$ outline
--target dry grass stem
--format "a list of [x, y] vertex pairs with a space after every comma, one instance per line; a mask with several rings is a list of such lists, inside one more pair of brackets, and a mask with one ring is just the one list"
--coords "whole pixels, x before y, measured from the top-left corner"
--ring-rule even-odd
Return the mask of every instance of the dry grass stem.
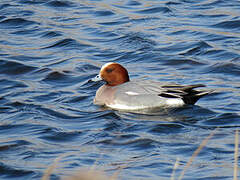
[[[96, 170], [96, 162], [89, 168], [91, 169], [82, 169], [73, 174], [74, 175], [63, 178], [65, 180], [117, 180], [117, 177], [119, 173], [123, 167], [118, 171], [111, 177], [106, 176], [104, 172], [105, 171], [102, 171]], [[57, 167], [59, 163], [59, 161], [63, 159], [64, 157], [75, 154], [76, 153], [71, 152], [69, 153], [65, 153], [56, 158], [52, 164], [47, 168], [41, 180], [47, 180], [51, 179], [49, 178], [50, 176]]]
[[175, 172], [179, 165], [179, 160], [181, 159], [177, 158], [175, 163], [173, 169], [171, 176], [171, 180], [174, 180], [175, 176]]
[[57, 157], [54, 161], [46, 170], [41, 180], [49, 180], [50, 175], [51, 175], [54, 170], [54, 168], [55, 170], [57, 166], [59, 161], [65, 157], [69, 155], [76, 154], [74, 153], [70, 152], [72, 153], [65, 153]]
[[234, 159], [234, 175], [233, 180], [237, 180], [238, 174], [238, 155], [239, 149], [238, 151], [239, 147], [238, 148], [239, 144], [239, 135], [238, 130], [236, 130], [235, 135], [235, 144]]
[[42, 178], [42, 180], [49, 180], [49, 178], [52, 173], [57, 166], [58, 163], [62, 157], [60, 156], [58, 157], [54, 160], [53, 164], [50, 165], [46, 170]]
[[110, 180], [110, 178], [106, 176], [104, 172], [103, 171], [91, 170], [87, 170], [89, 169], [83, 170], [84, 169], [80, 170], [75, 174], [71, 176], [63, 178], [65, 180]]
[[178, 180], [182, 180], [183, 177], [186, 171], [192, 163], [194, 159], [200, 152], [203, 148], [204, 147], [205, 147], [208, 141], [216, 132], [218, 128], [215, 129], [215, 130], [211, 132], [211, 133], [208, 137], [204, 139], [200, 145], [195, 151], [185, 166], [183, 170], [178, 179]]
[[123, 169], [129, 166], [126, 165], [128, 164], [124, 165], [121, 165], [117, 171], [111, 176], [110, 180], [117, 180], [117, 179], [119, 175], [122, 170]]

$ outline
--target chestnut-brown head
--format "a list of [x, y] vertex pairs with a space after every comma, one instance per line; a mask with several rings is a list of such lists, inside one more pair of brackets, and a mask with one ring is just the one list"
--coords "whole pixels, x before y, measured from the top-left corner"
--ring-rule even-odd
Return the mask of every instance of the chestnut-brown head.
[[129, 78], [128, 71], [121, 65], [120, 64], [111, 62], [104, 65], [102, 67], [99, 74], [95, 79], [99, 78], [100, 79], [104, 80], [109, 86], [114, 86], [122, 84], [129, 81]]

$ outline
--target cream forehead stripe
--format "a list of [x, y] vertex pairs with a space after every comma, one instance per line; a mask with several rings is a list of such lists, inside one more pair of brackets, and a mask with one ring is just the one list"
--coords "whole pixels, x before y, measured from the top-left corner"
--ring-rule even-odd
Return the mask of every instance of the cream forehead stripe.
[[108, 66], [115, 63], [111, 62], [108, 62], [110, 63], [107, 63], [102, 66], [100, 71], [101, 71]]

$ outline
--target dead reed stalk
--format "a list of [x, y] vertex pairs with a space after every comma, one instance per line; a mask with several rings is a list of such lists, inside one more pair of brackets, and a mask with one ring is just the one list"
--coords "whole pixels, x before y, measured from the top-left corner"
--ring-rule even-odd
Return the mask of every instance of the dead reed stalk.
[[175, 163], [173, 169], [171, 176], [171, 180], [174, 180], [175, 174], [175, 172], [179, 165], [179, 158], [177, 158]]
[[[123, 167], [118, 171], [114, 173], [115, 174], [110, 177], [106, 176], [104, 172], [105, 171], [102, 171], [96, 170], [96, 161], [93, 166], [91, 168], [87, 169], [81, 169], [77, 171], [72, 175], [62, 178], [65, 180], [117, 180], [117, 176], [119, 175], [120, 171]], [[75, 154], [75, 153], [70, 152], [72, 153], [65, 153], [57, 157], [54, 161], [46, 170], [41, 180], [48, 180], [51, 178], [49, 178], [50, 176], [57, 167], [59, 163], [59, 161], [63, 159], [64, 157]]]
[[218, 129], [217, 127], [215, 130], [211, 132], [209, 136], [204, 139], [200, 145], [195, 151], [185, 166], [178, 179], [178, 180], [182, 180], [182, 178], [183, 178], [186, 171], [192, 163], [194, 159], [200, 152], [203, 148], [204, 147], [205, 147], [209, 139], [215, 134]]
[[54, 161], [46, 170], [41, 180], [49, 180], [50, 175], [51, 175], [54, 170], [55, 169], [56, 169], [58, 163], [64, 156], [65, 155], [60, 155], [62, 156], [57, 157]]
[[234, 173], [233, 180], [237, 180], [238, 174], [238, 155], [239, 149], [238, 151], [239, 147], [238, 148], [239, 144], [239, 134], [237, 129], [235, 132], [235, 144], [234, 159]]

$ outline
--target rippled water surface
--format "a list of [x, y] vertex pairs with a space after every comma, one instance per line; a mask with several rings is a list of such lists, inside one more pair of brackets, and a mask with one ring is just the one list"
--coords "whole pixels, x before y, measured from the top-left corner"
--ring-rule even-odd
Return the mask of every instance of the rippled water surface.
[[[233, 173], [235, 131], [240, 125], [240, 0], [234, 0], [171, 0], [153, 1], [147, 0], [7, 0], [1, 0], [0, 7], [0, 179], [41, 179], [44, 173], [57, 157], [60, 159], [50, 178], [59, 179], [64, 176], [75, 173], [78, 169], [92, 167], [103, 170], [110, 176], [114, 173], [118, 172], [118, 179], [127, 180], [164, 179], [169, 180], [172, 176], [179, 177], [190, 158], [202, 142], [215, 128], [219, 127], [212, 137], [195, 158], [184, 174], [184, 179], [225, 179], [233, 179]], [[122, 63], [129, 71], [132, 79], [149, 79], [157, 81], [166, 81], [184, 84], [201, 83], [207, 85], [207, 89], [214, 90], [212, 94], [199, 100], [197, 105], [145, 114], [122, 112], [102, 108], [93, 104], [94, 94], [101, 84], [87, 81], [97, 74], [102, 64], [111, 61]], [[177, 159], [178, 167], [173, 169]]]

